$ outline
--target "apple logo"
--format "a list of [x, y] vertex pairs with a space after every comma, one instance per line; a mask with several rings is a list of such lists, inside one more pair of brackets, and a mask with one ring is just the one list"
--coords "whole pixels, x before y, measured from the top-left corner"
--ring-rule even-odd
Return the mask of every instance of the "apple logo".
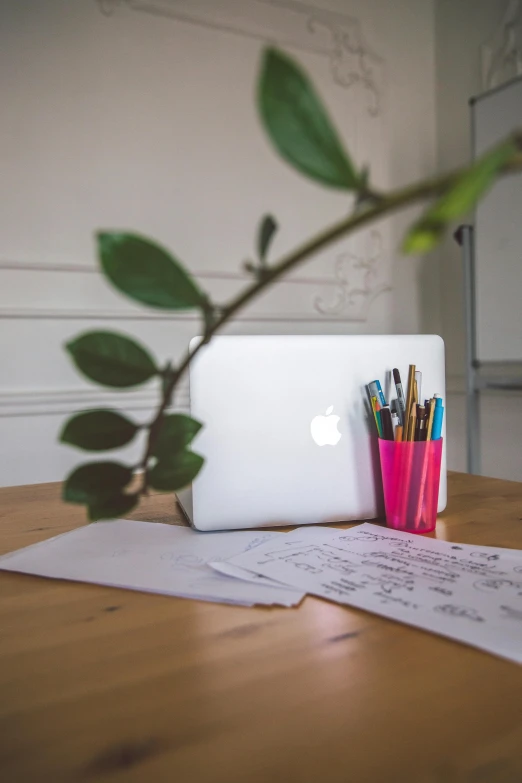
[[341, 418], [336, 415], [331, 415], [334, 407], [330, 406], [326, 411], [325, 416], [319, 415], [312, 420], [310, 425], [311, 435], [315, 443], [320, 446], [328, 445], [335, 446], [339, 441], [341, 437], [341, 433], [337, 430], [337, 425]]

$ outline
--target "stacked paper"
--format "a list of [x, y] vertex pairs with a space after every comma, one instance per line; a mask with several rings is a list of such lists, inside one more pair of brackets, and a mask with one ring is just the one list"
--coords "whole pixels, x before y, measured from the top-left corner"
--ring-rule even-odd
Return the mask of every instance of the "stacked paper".
[[255, 604], [290, 607], [299, 603], [306, 593], [369, 611], [468, 644], [522, 664], [522, 553], [516, 550], [451, 543], [403, 533], [367, 523], [345, 530], [320, 527], [302, 527], [290, 533], [247, 531], [199, 533], [184, 527], [133, 521], [118, 520], [87, 526], [0, 558], [0, 569], [62, 579], [81, 581], [197, 599], [251, 606]]
[[266, 541], [254, 550], [231, 558], [230, 564], [287, 584], [313, 595], [362, 609], [455, 639], [522, 664], [522, 553], [516, 550], [459, 544], [425, 538], [366, 523], [347, 530], [330, 533], [322, 540], [303, 542], [300, 532], [291, 533], [281, 540]]
[[298, 604], [304, 596], [303, 592], [263, 577], [248, 576], [247, 580], [235, 579], [217, 572], [208, 565], [209, 559], [218, 563], [284, 534], [254, 531], [238, 531], [222, 533], [198, 533], [188, 528], [163, 524], [124, 520], [116, 520], [89, 525], [1, 557], [0, 569], [54, 578], [94, 583], [123, 588], [190, 598], [251, 606], [255, 604], [291, 606]]

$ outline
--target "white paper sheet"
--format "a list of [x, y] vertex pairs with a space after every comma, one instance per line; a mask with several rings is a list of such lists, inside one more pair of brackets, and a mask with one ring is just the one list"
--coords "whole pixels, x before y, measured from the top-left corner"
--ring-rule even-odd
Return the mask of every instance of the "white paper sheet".
[[65, 534], [0, 557], [0, 569], [54, 578], [94, 583], [136, 590], [160, 593], [203, 600], [251, 605], [258, 604], [292, 606], [300, 602], [304, 596], [302, 591], [283, 586], [242, 581], [217, 573], [207, 565], [209, 560], [218, 561], [249, 550], [268, 540], [283, 538], [286, 534], [267, 531], [237, 531], [221, 533], [199, 533], [184, 527], [127, 520], [117, 520], [87, 525]]
[[[293, 589], [288, 586], [267, 577], [252, 572], [226, 561], [212, 561], [208, 563], [211, 568], [220, 573], [229, 576], [256, 583], [268, 584], [289, 589]], [[294, 543], [296, 540], [295, 535], [299, 534], [300, 541], [309, 541], [315, 538], [322, 540], [326, 539], [328, 535], [334, 535], [339, 532], [337, 529], [324, 526], [304, 526], [297, 531], [293, 531], [294, 535]]]
[[327, 599], [370, 611], [471, 645], [522, 664], [522, 556], [511, 550], [458, 544], [416, 536], [365, 523], [352, 529], [308, 543], [297, 533], [291, 533], [280, 539], [267, 541], [255, 549], [232, 558], [230, 563]]

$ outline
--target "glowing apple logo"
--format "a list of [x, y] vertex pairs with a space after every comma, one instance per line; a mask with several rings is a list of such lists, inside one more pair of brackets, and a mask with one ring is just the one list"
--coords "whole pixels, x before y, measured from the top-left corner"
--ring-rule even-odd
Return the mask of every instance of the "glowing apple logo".
[[341, 435], [337, 428], [340, 417], [336, 415], [332, 415], [333, 409], [331, 405], [326, 411], [325, 416], [319, 415], [312, 420], [310, 425], [311, 435], [315, 443], [320, 446], [328, 445], [335, 446], [339, 442]]

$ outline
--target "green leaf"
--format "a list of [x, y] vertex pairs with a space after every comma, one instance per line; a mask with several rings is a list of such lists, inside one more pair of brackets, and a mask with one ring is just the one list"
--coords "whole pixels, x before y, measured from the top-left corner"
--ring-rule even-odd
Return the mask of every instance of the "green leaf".
[[118, 493], [93, 503], [88, 506], [88, 517], [91, 522], [94, 522], [105, 519], [112, 519], [120, 517], [135, 508], [138, 503], [139, 498], [137, 494], [128, 494]]
[[157, 490], [168, 491], [175, 491], [181, 489], [186, 486], [195, 478], [202, 466], [204, 461], [201, 456], [191, 451], [185, 450], [176, 454], [173, 458], [159, 461], [151, 470], [149, 474], [150, 485]]
[[303, 174], [328, 186], [353, 191], [359, 187], [360, 181], [351, 161], [344, 149], [335, 129], [309, 78], [293, 60], [273, 47], [265, 50], [258, 88], [258, 105], [262, 121], [271, 140], [282, 157]]
[[122, 489], [130, 483], [133, 475], [132, 469], [119, 463], [113, 462], [100, 462], [98, 463], [89, 463], [79, 466], [67, 477], [63, 489], [63, 499], [68, 502], [89, 505], [94, 505], [114, 495], [120, 494]]
[[108, 410], [92, 410], [75, 415], [66, 423], [60, 437], [60, 441], [85, 450], [92, 451], [108, 450], [120, 447], [130, 442], [138, 431], [139, 427], [122, 415], [114, 411]]
[[403, 244], [403, 252], [409, 254], [421, 254], [429, 252], [437, 246], [441, 240], [444, 234], [445, 224], [430, 223], [427, 219], [416, 224], [410, 231]]
[[66, 346], [77, 368], [91, 380], [106, 386], [121, 388], [134, 386], [146, 382], [159, 372], [153, 360], [146, 350], [140, 345], [126, 336], [112, 332], [97, 331], [84, 334], [70, 342]]
[[110, 232], [99, 232], [97, 236], [99, 257], [103, 272], [116, 288], [131, 298], [149, 306], [162, 309], [179, 310], [203, 307], [208, 298], [200, 291], [191, 277], [181, 264], [164, 249], [152, 241], [134, 234]]
[[444, 195], [435, 202], [409, 231], [403, 243], [403, 253], [421, 253], [431, 251], [441, 239], [448, 223], [462, 217], [472, 210], [478, 201], [493, 184], [499, 172], [517, 152], [516, 142], [510, 140], [488, 151], [471, 166]]
[[265, 260], [272, 240], [278, 228], [278, 225], [274, 218], [270, 215], [265, 215], [260, 226], [258, 236], [258, 254], [259, 258], [263, 263]]
[[168, 416], [164, 417], [160, 431], [152, 449], [151, 454], [161, 460], [171, 460], [176, 453], [186, 448], [190, 443], [201, 428], [202, 424], [189, 416], [182, 414], [173, 414]]

